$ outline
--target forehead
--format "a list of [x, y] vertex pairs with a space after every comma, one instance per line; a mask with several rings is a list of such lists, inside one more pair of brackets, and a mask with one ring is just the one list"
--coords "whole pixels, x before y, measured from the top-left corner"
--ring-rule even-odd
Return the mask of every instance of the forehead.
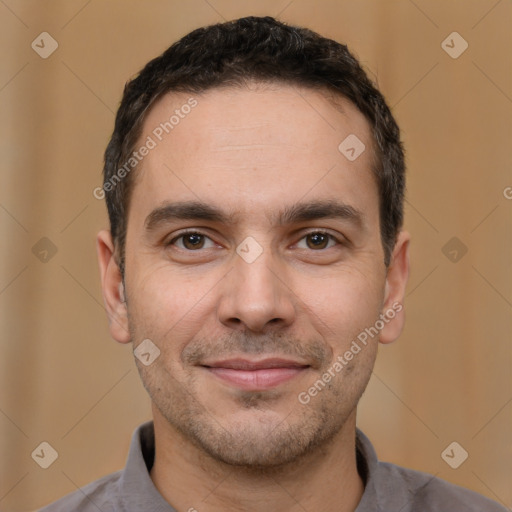
[[376, 213], [377, 188], [371, 170], [374, 163], [372, 138], [368, 122], [355, 106], [342, 98], [336, 98], [336, 104], [322, 92], [286, 85], [266, 84], [258, 86], [213, 89], [201, 94], [169, 93], [156, 103], [145, 120], [138, 146], [151, 142], [152, 148], [138, 165], [132, 199], [137, 198], [132, 204], [147, 210], [169, 201], [198, 200], [232, 211], [253, 213], [260, 210], [269, 219], [275, 207], [304, 198], [312, 199], [316, 197], [337, 199], [359, 203], [357, 209]]

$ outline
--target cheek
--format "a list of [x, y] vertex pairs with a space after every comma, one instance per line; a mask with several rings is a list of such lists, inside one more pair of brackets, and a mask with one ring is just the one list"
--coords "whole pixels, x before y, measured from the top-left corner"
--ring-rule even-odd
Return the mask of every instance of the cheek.
[[217, 280], [211, 279], [205, 275], [185, 275], [171, 270], [167, 264], [163, 263], [143, 269], [136, 269], [135, 275], [139, 276], [128, 288], [129, 294], [128, 301], [131, 324], [139, 335], [153, 339], [161, 346], [161, 350], [175, 353], [183, 348], [189, 340], [197, 334], [204, 322], [205, 311], [211, 307], [212, 294], [211, 290]]
[[379, 313], [383, 298], [384, 280], [376, 273], [375, 269], [367, 268], [361, 271], [353, 268], [346, 268], [321, 279], [298, 279], [297, 284], [297, 293], [308, 309], [314, 313], [313, 318], [317, 317], [322, 320], [325, 327], [329, 327], [333, 333], [341, 333], [347, 328], [359, 325], [364, 328], [368, 321], [374, 322]]
[[382, 302], [383, 290], [383, 285], [375, 273], [364, 273], [348, 270], [328, 280], [325, 286], [304, 288], [310, 292], [304, 295], [305, 312], [316, 331], [330, 348], [332, 358], [330, 365], [339, 357], [347, 356], [343, 359], [343, 376], [358, 380], [356, 374], [361, 372], [364, 379], [366, 374], [365, 367], [371, 368], [375, 357], [378, 337], [368, 335], [366, 329], [374, 325], [379, 316]]

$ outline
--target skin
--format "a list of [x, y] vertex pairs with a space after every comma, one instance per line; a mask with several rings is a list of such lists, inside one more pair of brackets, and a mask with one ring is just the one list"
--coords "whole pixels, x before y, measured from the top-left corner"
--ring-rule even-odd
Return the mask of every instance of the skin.
[[[149, 367], [136, 360], [144, 384], [152, 399], [157, 451], [151, 477], [162, 496], [178, 510], [219, 511], [316, 510], [354, 511], [365, 487], [357, 471], [354, 449], [357, 404], [371, 375], [379, 341], [385, 344], [397, 339], [404, 324], [404, 310], [397, 313], [373, 339], [306, 404], [299, 403], [298, 394], [307, 390], [343, 355], [360, 332], [371, 325], [396, 302], [402, 304], [409, 271], [408, 252], [410, 234], [401, 230], [387, 269], [380, 234], [377, 187], [371, 171], [373, 157], [371, 130], [363, 115], [350, 102], [337, 98], [338, 108], [321, 92], [284, 85], [256, 85], [217, 89], [195, 96], [198, 105], [146, 156], [137, 169], [128, 219], [124, 288], [114, 256], [114, 245], [108, 230], [99, 232], [97, 242], [104, 298], [113, 338], [121, 343], [133, 342], [134, 348], [149, 338], [161, 352]], [[239, 356], [254, 361], [278, 357], [304, 365], [291, 379], [266, 389], [244, 389], [221, 378], [203, 365]], [[198, 200], [233, 215], [230, 222], [200, 219], [168, 219], [147, 230], [147, 219], [153, 210], [167, 203]], [[348, 218], [316, 218], [278, 224], [278, 213], [297, 202], [340, 201], [360, 214], [360, 223]], [[192, 95], [169, 93], [154, 106], [145, 122], [141, 142]], [[337, 148], [349, 134], [355, 134], [367, 147], [352, 163]], [[235, 251], [248, 236], [256, 240], [263, 252], [250, 264]], [[206, 236], [181, 237], [185, 228]]]

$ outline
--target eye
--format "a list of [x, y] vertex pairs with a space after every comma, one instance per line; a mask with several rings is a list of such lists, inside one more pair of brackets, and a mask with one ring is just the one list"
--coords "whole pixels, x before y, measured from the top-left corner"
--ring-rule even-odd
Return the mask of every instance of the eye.
[[[330, 248], [340, 243], [334, 236], [326, 232], [318, 231], [307, 233], [303, 238], [302, 238], [298, 245], [299, 248], [305, 248], [315, 250], [322, 250]], [[305, 240], [306, 247], [300, 245], [301, 240]]]
[[189, 231], [191, 232], [186, 232], [172, 239], [167, 245], [176, 245], [180, 249], [190, 251], [214, 247], [214, 242], [207, 236], [199, 232], [193, 231]]

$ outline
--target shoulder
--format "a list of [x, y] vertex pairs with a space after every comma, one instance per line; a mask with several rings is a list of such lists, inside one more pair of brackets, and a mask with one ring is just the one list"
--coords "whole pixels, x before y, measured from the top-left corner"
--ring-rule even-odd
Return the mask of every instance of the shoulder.
[[378, 462], [381, 484], [387, 482], [402, 482], [403, 489], [407, 491], [404, 496], [408, 503], [404, 506], [404, 510], [416, 511], [417, 510], [437, 512], [460, 510], [467, 512], [507, 512], [506, 508], [495, 502], [477, 493], [453, 484], [429, 474], [401, 467], [393, 464]]
[[384, 512], [396, 511], [405, 512], [451, 512], [455, 511], [474, 512], [508, 512], [505, 507], [477, 493], [450, 483], [427, 473], [413, 470], [390, 463], [380, 462], [370, 441], [358, 428], [356, 434], [356, 451], [358, 458], [358, 468], [361, 474], [365, 475], [366, 487], [357, 512], [371, 512], [375, 511]]
[[69, 494], [41, 509], [37, 512], [67, 512], [71, 511], [78, 512], [98, 512], [99, 509], [103, 512], [113, 512], [115, 509], [115, 505], [119, 497], [119, 481], [123, 471], [120, 471], [103, 477]]

